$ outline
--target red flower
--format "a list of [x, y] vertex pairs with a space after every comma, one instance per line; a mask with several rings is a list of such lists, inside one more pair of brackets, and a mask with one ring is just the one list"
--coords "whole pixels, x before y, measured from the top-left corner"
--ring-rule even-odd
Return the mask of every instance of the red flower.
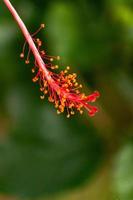
[[56, 108], [57, 108], [57, 113], [59, 114], [65, 111], [66, 109], [67, 113], [67, 116], [69, 119], [70, 115], [74, 115], [76, 109], [81, 115], [83, 112], [83, 108], [85, 108], [90, 116], [94, 116], [98, 109], [97, 107], [91, 105], [90, 102], [91, 103], [95, 102], [98, 97], [100, 96], [98, 91], [96, 91], [88, 96], [83, 93], [79, 92], [83, 85], [77, 83], [77, 74], [74, 73], [70, 74], [67, 72], [71, 69], [68, 65], [65, 70], [63, 70], [58, 73], [52, 71], [58, 69], [58, 65], [55, 65], [52, 63], [55, 59], [59, 61], [60, 57], [50, 56], [47, 55], [46, 51], [41, 48], [42, 44], [42, 41], [38, 38], [33, 37], [41, 30], [41, 29], [45, 27], [42, 23], [40, 27], [34, 34], [30, 35], [24, 23], [12, 5], [9, 0], [4, 0], [4, 2], [7, 7], [13, 16], [15, 20], [18, 24], [26, 40], [24, 44], [22, 53], [20, 55], [21, 59], [25, 57], [25, 47], [27, 43], [29, 46], [29, 48], [26, 60], [25, 61], [26, 65], [30, 63], [29, 57], [30, 58], [31, 51], [34, 57], [34, 67], [32, 68], [32, 72], [36, 74], [32, 80], [34, 82], [38, 81], [40, 85], [40, 90], [42, 93], [40, 97], [42, 99], [44, 99], [47, 94], [49, 101], [54, 103]]
[[[37, 82], [38, 81], [40, 85], [40, 90], [42, 93], [40, 97], [42, 99], [44, 99], [47, 94], [48, 98], [49, 102], [50, 102], [54, 103], [58, 114], [62, 113], [65, 109], [67, 112], [67, 116], [69, 119], [70, 115], [75, 115], [75, 110], [79, 111], [80, 114], [84, 113], [83, 112], [83, 108], [87, 109], [88, 113], [90, 116], [94, 116], [97, 111], [98, 111], [97, 107], [93, 106], [88, 103], [93, 102], [95, 102], [98, 97], [100, 96], [98, 91], [97, 91], [92, 94], [87, 96], [83, 93], [79, 92], [83, 85], [77, 83], [76, 77], [77, 79], [77, 74], [75, 73], [70, 74], [69, 72], [70, 68], [68, 65], [65, 70], [61, 71], [58, 73], [52, 72], [55, 70], [59, 68], [59, 66], [52, 63], [55, 60], [60, 60], [60, 56], [51, 56], [47, 55], [46, 51], [42, 49], [41, 50], [42, 42], [39, 38], [33, 38], [33, 40], [37, 47], [39, 53], [45, 64], [45, 66], [49, 75], [49, 79], [46, 75], [42, 68], [40, 68], [35, 59], [34, 63], [34, 67], [32, 69], [32, 73], [36, 73], [36, 74], [32, 80], [33, 82]], [[32, 37], [36, 35], [41, 29], [45, 27], [42, 23], [40, 27], [32, 36]], [[28, 64], [30, 63], [29, 57], [30, 53], [30, 47], [28, 53], [25, 63]], [[26, 41], [24, 44], [23, 51], [20, 55], [21, 58], [24, 58], [24, 54], [26, 43]]]

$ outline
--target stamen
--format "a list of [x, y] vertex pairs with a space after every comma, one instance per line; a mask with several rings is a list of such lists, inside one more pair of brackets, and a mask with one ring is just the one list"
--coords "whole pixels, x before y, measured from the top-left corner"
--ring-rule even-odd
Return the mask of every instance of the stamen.
[[[57, 108], [57, 114], [63, 113], [65, 110], [67, 113], [67, 118], [69, 118], [75, 114], [75, 110], [76, 110], [81, 114], [83, 114], [83, 108], [85, 108], [88, 112], [89, 116], [93, 117], [98, 110], [97, 107], [95, 107], [89, 104], [89, 102], [94, 102], [100, 96], [99, 92], [96, 91], [92, 94], [87, 96], [83, 93], [80, 92], [81, 87], [82, 89], [82, 84], [77, 83], [77, 75], [76, 73], [68, 74], [69, 69], [70, 71], [70, 66], [68, 66], [63, 70], [58, 73], [54, 73], [52, 70], [58, 69], [60, 67], [57, 65], [55, 65], [51, 63], [55, 60], [60, 60], [60, 56], [53, 56], [47, 55], [45, 50], [43, 49], [42, 48], [42, 41], [38, 38], [32, 38], [35, 43], [42, 59], [44, 60], [46, 69], [50, 77], [50, 81], [49, 78], [48, 80], [46, 74], [43, 70], [38, 64], [35, 58], [34, 65], [34, 66], [31, 71], [36, 74], [32, 81], [35, 82], [39, 81], [40, 89], [40, 90], [43, 94], [40, 95], [40, 99], [43, 100], [47, 94], [48, 98], [48, 101], [54, 103], [55, 108]], [[29, 48], [26, 60], [25, 61], [26, 64], [29, 64], [30, 60], [29, 61], [31, 52], [30, 48]], [[22, 54], [21, 52], [20, 56], [22, 59], [24, 56], [25, 49], [27, 42], [24, 43]], [[39, 29], [33, 34], [32, 33], [32, 37], [36, 35], [43, 27], [44, 29], [44, 24], [41, 24]]]
[[45, 28], [45, 24], [41, 24], [37, 31], [31, 35], [33, 37], [38, 34], [41, 30]]

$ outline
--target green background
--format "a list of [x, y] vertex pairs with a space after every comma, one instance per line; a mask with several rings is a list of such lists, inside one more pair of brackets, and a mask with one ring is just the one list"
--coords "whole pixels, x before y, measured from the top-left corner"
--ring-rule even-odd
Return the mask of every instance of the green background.
[[68, 65], [72, 66], [70, 71], [78, 73], [79, 82], [83, 83], [84, 91], [89, 94], [97, 89], [100, 92], [101, 96], [95, 104], [100, 108], [100, 111], [95, 117], [91, 118], [85, 113], [81, 116], [77, 114], [68, 120], [64, 114], [58, 116], [53, 105], [46, 100], [40, 102], [39, 95], [39, 86], [31, 82], [32, 76], [31, 72], [32, 64], [26, 66], [23, 61], [19, 58], [24, 40], [22, 35], [11, 15], [5, 6], [3, 1], [0, 2], [0, 200], [79, 200], [133, 200], [133, 194], [133, 106], [133, 0], [87, 0], [63, 1], [56, 0], [52, 1], [36, 0], [12, 0], [12, 2], [27, 26], [28, 30], [32, 33], [37, 30], [41, 23], [46, 23], [46, 28], [38, 34], [42, 39], [45, 50], [51, 55], [60, 55], [62, 60], [58, 62], [62, 70]]

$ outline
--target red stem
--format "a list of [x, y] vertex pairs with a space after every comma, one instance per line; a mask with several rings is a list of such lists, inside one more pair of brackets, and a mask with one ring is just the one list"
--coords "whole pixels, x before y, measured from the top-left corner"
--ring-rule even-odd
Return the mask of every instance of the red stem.
[[9, 0], [3, 0], [8, 9], [12, 15], [19, 26], [26, 40], [29, 45], [29, 47], [33, 53], [34, 56], [36, 61], [38, 64], [40, 68], [41, 70], [42, 68], [43, 74], [44, 72], [46, 78], [48, 81], [48, 82], [52, 81], [52, 79], [50, 75], [49, 74], [48, 70], [46, 69], [45, 64], [40, 55], [38, 51], [36, 46], [35, 45], [31, 36], [26, 27], [24, 23], [13, 6]]
[[[60, 89], [60, 88], [53, 79], [49, 73], [49, 72], [46, 67], [44, 62], [41, 57], [39, 52], [31, 36], [24, 23], [13, 6], [9, 0], [3, 0], [8, 9], [14, 18], [21, 30], [26, 40], [29, 45], [29, 47], [31, 50], [34, 56], [35, 60], [35, 61], [38, 65], [41, 70], [42, 70], [45, 77], [48, 82], [51, 86], [52, 88], [53, 86], [55, 91], [61, 90]], [[64, 94], [63, 90], [62, 92], [62, 96]], [[69, 95], [68, 93], [67, 96]]]

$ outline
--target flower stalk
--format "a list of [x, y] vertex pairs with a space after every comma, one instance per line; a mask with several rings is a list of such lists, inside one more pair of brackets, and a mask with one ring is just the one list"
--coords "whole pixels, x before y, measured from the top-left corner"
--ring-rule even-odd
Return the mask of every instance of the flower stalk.
[[85, 108], [90, 116], [94, 116], [98, 109], [97, 107], [91, 105], [90, 103], [92, 103], [96, 101], [96, 100], [100, 95], [98, 91], [96, 91], [93, 93], [87, 96], [83, 93], [79, 92], [83, 85], [77, 83], [77, 74], [73, 73], [72, 74], [68, 73], [71, 67], [67, 66], [66, 69], [55, 73], [54, 70], [57, 70], [59, 66], [54, 64], [53, 63], [54, 60], [58, 60], [61, 58], [58, 56], [49, 56], [43, 48], [42, 50], [42, 41], [38, 38], [35, 37], [41, 29], [42, 29], [46, 26], [42, 23], [39, 28], [35, 33], [31, 35], [28, 31], [24, 23], [9, 0], [3, 0], [5, 4], [17, 23], [25, 38], [25, 41], [22, 52], [20, 55], [21, 58], [25, 58], [25, 48], [27, 44], [29, 48], [25, 63], [28, 64], [30, 63], [30, 54], [32, 53], [34, 57], [34, 66], [32, 69], [32, 73], [36, 73], [32, 81], [35, 82], [39, 81], [40, 86], [40, 90], [43, 94], [39, 97], [43, 100], [47, 94], [49, 101], [54, 103], [56, 108], [57, 108], [57, 114], [59, 114], [65, 111], [67, 112], [67, 118], [71, 117], [70, 116], [75, 114], [75, 110], [79, 111], [80, 114], [84, 113], [83, 112], [83, 108]]

